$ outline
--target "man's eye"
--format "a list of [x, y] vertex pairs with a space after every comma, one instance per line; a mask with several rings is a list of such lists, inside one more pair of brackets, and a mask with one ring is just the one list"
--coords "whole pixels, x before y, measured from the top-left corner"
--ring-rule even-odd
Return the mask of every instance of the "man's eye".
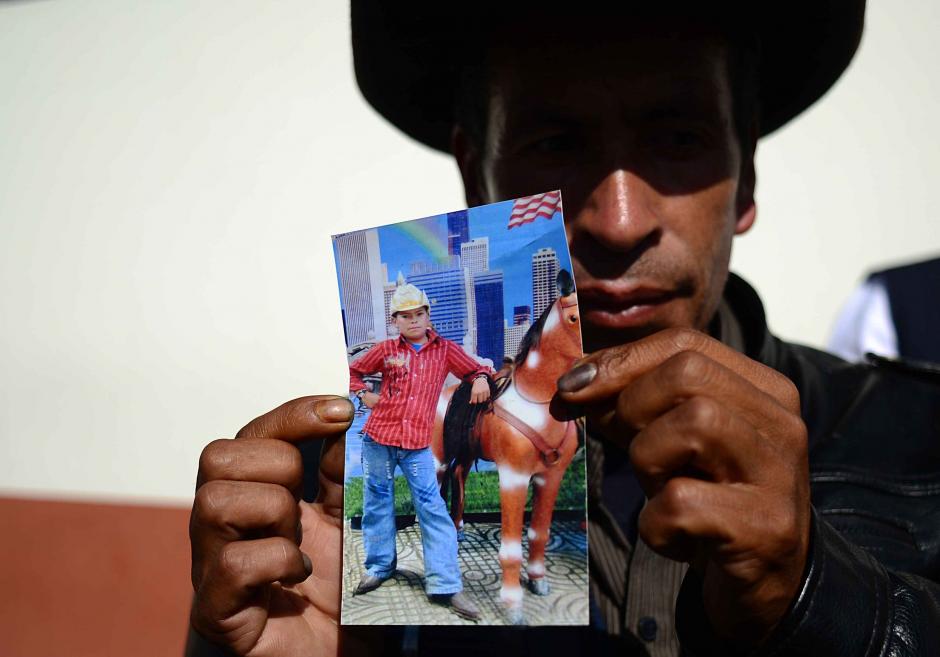
[[671, 142], [674, 146], [681, 147], [688, 147], [700, 144], [702, 141], [701, 137], [696, 133], [688, 131], [678, 131], [671, 134]]
[[656, 140], [660, 146], [679, 150], [696, 148], [702, 146], [705, 142], [703, 136], [697, 132], [689, 130], [671, 130], [660, 134]]
[[530, 144], [529, 148], [535, 152], [543, 154], [549, 154], [567, 152], [573, 149], [576, 145], [573, 137], [567, 134], [555, 134], [537, 139]]
[[693, 159], [709, 150], [710, 142], [708, 135], [702, 131], [684, 128], [670, 128], [656, 131], [648, 135], [645, 141], [651, 155], [658, 158], [680, 161]]

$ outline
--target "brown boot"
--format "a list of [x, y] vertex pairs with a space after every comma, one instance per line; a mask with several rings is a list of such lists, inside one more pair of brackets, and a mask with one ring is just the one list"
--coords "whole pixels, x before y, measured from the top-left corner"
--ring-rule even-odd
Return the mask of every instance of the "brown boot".
[[436, 595], [430, 596], [434, 602], [447, 606], [455, 613], [463, 618], [474, 621], [479, 620], [481, 615], [478, 607], [464, 592], [459, 592], [454, 594]]
[[361, 595], [377, 589], [388, 578], [381, 578], [370, 575], [367, 573], [362, 576], [356, 589], [354, 590], [353, 595]]

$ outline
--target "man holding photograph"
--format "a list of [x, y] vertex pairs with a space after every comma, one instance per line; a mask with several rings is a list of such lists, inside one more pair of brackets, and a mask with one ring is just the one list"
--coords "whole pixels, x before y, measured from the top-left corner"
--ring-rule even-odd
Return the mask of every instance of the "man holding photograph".
[[[754, 155], [758, 139], [785, 124], [822, 97], [847, 67], [862, 35], [863, 0], [777, 3], [671, 3], [659, 10], [647, 3], [581, 4], [558, 16], [543, 3], [527, 13], [463, 6], [463, 12], [406, 10], [398, 3], [354, 1], [352, 26], [358, 83], [368, 101], [395, 126], [426, 145], [455, 155], [470, 206], [561, 187], [587, 356], [558, 382], [562, 400], [588, 414], [591, 587], [594, 605], [591, 630], [540, 630], [498, 635], [506, 654], [769, 655], [940, 655], [940, 522], [936, 502], [940, 462], [936, 426], [940, 392], [936, 373], [903, 362], [849, 365], [828, 354], [783, 342], [770, 334], [757, 292], [728, 271], [732, 240], [750, 229], [756, 219]], [[240, 654], [330, 654], [337, 642], [336, 615], [340, 533], [332, 516], [341, 498], [341, 473], [335, 443], [352, 417], [333, 396], [298, 399], [250, 423], [242, 435], [281, 439], [248, 448], [235, 441], [207, 449], [200, 481], [233, 478], [223, 465], [226, 455], [253, 450], [252, 483], [284, 479], [264, 468], [262, 451], [307, 438], [325, 438], [319, 504], [302, 504], [304, 540], [276, 558], [207, 522], [193, 532], [195, 599], [192, 617], [195, 629]], [[248, 603], [277, 582], [296, 582], [305, 604], [291, 620]], [[456, 635], [421, 631], [420, 651], [464, 654]], [[245, 518], [264, 496], [245, 484], [226, 509]], [[245, 572], [227, 567], [217, 546], [258, 557]], [[193, 517], [206, 515], [206, 496], [197, 493]], [[305, 552], [312, 556], [314, 577], [302, 565]]]
[[[476, 362], [456, 344], [440, 336], [430, 326], [430, 303], [425, 293], [413, 285], [400, 281], [390, 301], [391, 316], [400, 333], [399, 337], [380, 342], [350, 364], [350, 391], [372, 410], [362, 435], [363, 501], [362, 529], [366, 570], [354, 593], [360, 596], [375, 589], [395, 573], [396, 561], [394, 494], [394, 474], [396, 466], [400, 467], [410, 488], [420, 528], [425, 566], [426, 593], [433, 601], [448, 605], [457, 615], [476, 621], [481, 614], [475, 604], [464, 594], [457, 556], [457, 533], [438, 488], [436, 463], [429, 447], [436, 408], [448, 372], [472, 384], [470, 403], [483, 403], [491, 397], [487, 376], [493, 370]], [[363, 381], [363, 375], [382, 373], [381, 396], [369, 391]]]

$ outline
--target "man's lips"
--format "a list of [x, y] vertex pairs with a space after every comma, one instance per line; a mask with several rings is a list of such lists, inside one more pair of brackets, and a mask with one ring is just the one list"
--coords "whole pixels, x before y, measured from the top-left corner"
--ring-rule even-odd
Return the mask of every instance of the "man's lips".
[[600, 327], [611, 328], [629, 328], [647, 324], [667, 304], [682, 295], [674, 289], [647, 285], [620, 286], [616, 285], [597, 285], [578, 288], [579, 308], [583, 321]]

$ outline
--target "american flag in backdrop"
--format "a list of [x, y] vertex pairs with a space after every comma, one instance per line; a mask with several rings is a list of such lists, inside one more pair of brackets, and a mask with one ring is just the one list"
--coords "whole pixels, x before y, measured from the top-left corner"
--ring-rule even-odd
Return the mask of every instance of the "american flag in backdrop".
[[508, 224], [508, 229], [531, 222], [540, 217], [550, 219], [558, 211], [562, 209], [561, 195], [560, 191], [556, 190], [551, 192], [515, 199]]

